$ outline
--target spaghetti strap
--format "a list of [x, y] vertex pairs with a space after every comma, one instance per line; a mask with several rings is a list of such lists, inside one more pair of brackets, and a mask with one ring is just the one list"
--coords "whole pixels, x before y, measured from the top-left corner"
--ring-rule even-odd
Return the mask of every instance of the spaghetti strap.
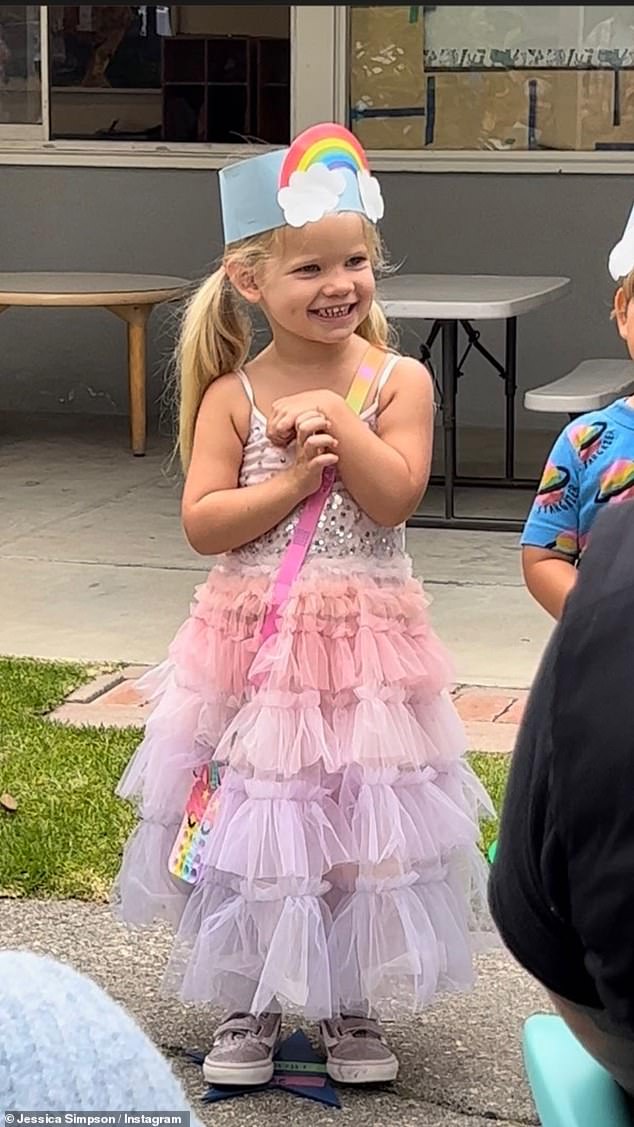
[[385, 386], [397, 363], [402, 357], [398, 354], [390, 354], [379, 377], [377, 384], [377, 399], [381, 393]]
[[241, 368], [236, 372], [242, 384], [243, 388], [252, 408], [255, 409], [255, 399], [252, 386], [245, 372]]

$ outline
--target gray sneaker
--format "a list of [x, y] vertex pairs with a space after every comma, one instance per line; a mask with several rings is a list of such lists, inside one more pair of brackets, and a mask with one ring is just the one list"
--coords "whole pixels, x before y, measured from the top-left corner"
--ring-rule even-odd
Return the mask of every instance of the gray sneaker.
[[364, 1017], [347, 1016], [320, 1022], [321, 1037], [327, 1056], [327, 1071], [332, 1080], [346, 1084], [368, 1084], [392, 1081], [397, 1077], [399, 1066], [397, 1058], [387, 1045], [378, 1022]]
[[237, 1013], [229, 1016], [216, 1030], [212, 1047], [203, 1063], [203, 1075], [210, 1084], [233, 1086], [255, 1086], [267, 1084], [275, 1074], [273, 1060], [280, 1037], [281, 1015], [265, 1013], [259, 1016]]

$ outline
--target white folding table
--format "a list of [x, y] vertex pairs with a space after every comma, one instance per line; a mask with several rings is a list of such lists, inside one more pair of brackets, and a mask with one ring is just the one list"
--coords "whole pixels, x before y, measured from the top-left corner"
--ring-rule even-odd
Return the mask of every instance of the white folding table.
[[[562, 297], [570, 288], [570, 279], [563, 277], [525, 277], [482, 275], [446, 275], [418, 274], [391, 277], [379, 284], [379, 298], [388, 317], [395, 320], [431, 320], [433, 324], [426, 341], [421, 347], [421, 360], [429, 360], [433, 343], [440, 333], [442, 354], [441, 369], [445, 512], [442, 518], [415, 514], [409, 522], [412, 527], [445, 527], [510, 531], [521, 530], [521, 522], [502, 518], [462, 517], [455, 514], [455, 486], [534, 487], [535, 483], [515, 478], [515, 406], [517, 387], [517, 318]], [[456, 435], [456, 413], [457, 383], [470, 349], [478, 350], [504, 382], [506, 399], [505, 472], [503, 477], [489, 478], [459, 476], [457, 472]], [[482, 344], [471, 322], [481, 320], [503, 320], [505, 324], [505, 354], [502, 362]], [[464, 355], [458, 359], [458, 332], [460, 326], [468, 342]]]

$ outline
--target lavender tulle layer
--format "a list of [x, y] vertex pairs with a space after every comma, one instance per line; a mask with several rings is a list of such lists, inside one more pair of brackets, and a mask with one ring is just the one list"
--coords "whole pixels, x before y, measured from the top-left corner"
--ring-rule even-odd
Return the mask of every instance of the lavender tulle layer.
[[[379, 567], [371, 561], [338, 571], [308, 563], [282, 612], [279, 631], [258, 651], [257, 643], [276, 569], [247, 567], [230, 560], [217, 566], [196, 593], [190, 615], [173, 641], [166, 661], [146, 675], [143, 689], [153, 703], [144, 738], [120, 782], [117, 794], [136, 803], [140, 820], [126, 847], [113, 898], [122, 919], [136, 926], [166, 919], [176, 931], [165, 986], [185, 999], [241, 1011], [289, 1010], [313, 1019], [349, 1012], [382, 1015], [425, 1007], [441, 992], [469, 989], [473, 981], [473, 952], [497, 943], [486, 902], [486, 864], [478, 848], [480, 815], [492, 812], [489, 798], [464, 758], [465, 735], [450, 698], [451, 666], [429, 624], [425, 594], [404, 560]], [[192, 885], [170, 874], [168, 862], [196, 770], [216, 761], [222, 778], [218, 811], [199, 881]]]

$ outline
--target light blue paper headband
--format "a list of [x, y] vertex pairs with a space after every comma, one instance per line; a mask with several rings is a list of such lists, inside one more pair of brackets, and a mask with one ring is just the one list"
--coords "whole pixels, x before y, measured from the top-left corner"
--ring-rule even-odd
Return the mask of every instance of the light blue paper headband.
[[231, 165], [219, 172], [219, 179], [225, 244], [287, 225], [299, 227], [335, 212], [358, 212], [375, 223], [384, 215], [384, 205], [378, 181], [371, 175], [366, 154], [356, 137], [342, 126], [330, 122], [311, 127], [298, 136], [289, 148], [268, 153]]

